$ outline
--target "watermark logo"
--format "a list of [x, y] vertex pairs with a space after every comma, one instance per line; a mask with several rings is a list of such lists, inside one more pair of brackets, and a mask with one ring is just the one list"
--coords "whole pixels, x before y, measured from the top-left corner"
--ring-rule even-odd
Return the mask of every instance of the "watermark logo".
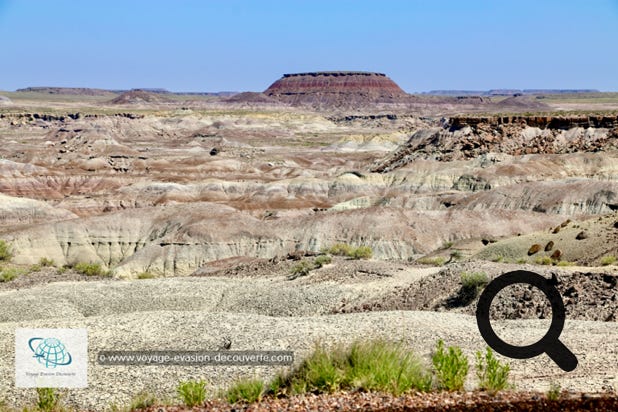
[[38, 362], [48, 368], [54, 368], [58, 366], [66, 366], [71, 364], [72, 360], [71, 354], [68, 351], [63, 343], [58, 339], [54, 337], [48, 338], [35, 337], [28, 340], [28, 345]]
[[[559, 340], [565, 323], [565, 306], [556, 285], [558, 281], [555, 275], [551, 279], [547, 279], [539, 274], [530, 271], [518, 270], [500, 275], [488, 284], [480, 296], [476, 312], [476, 318], [480, 333], [490, 347], [502, 355], [517, 359], [527, 359], [545, 353], [562, 369], [567, 372], [572, 371], [577, 367], [578, 361], [574, 353]], [[518, 283], [531, 285], [541, 290], [551, 303], [552, 311], [552, 320], [549, 330], [543, 338], [534, 344], [523, 346], [514, 346], [502, 340], [495, 332], [490, 323], [490, 306], [495, 296], [503, 289]]]
[[29, 329], [21, 328], [15, 330], [15, 387], [29, 388], [34, 387], [79, 388], [87, 387], [87, 366], [88, 362], [87, 339], [87, 329]]

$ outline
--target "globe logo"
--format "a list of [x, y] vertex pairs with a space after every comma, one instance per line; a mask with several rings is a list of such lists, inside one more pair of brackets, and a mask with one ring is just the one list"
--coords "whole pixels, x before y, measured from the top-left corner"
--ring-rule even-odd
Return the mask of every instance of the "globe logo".
[[48, 368], [54, 368], [58, 366], [63, 366], [71, 364], [72, 358], [70, 354], [66, 349], [65, 345], [58, 338], [44, 338], [36, 337], [31, 339], [27, 342], [30, 348], [38, 362]]

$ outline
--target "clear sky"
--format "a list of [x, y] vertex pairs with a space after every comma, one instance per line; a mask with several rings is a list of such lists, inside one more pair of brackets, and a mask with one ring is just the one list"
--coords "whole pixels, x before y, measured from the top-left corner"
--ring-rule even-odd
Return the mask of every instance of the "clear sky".
[[595, 88], [606, 91], [618, 91], [618, 0], [428, 0], [424, 1], [268, 0], [209, 0], [197, 1], [87, 0], [0, 0], [0, 90], [11, 90], [28, 86], [65, 86], [121, 89], [158, 86], [174, 91], [262, 91], [284, 73], [323, 70], [359, 70], [384, 72], [408, 92], [443, 89], [540, 88]]

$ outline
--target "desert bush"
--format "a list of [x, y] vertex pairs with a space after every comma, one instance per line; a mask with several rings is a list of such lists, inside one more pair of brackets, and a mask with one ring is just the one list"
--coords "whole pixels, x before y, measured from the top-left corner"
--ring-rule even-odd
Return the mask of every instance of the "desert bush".
[[564, 261], [560, 261], [555, 264], [560, 267], [574, 266], [575, 264], [575, 262]]
[[520, 264], [524, 264], [527, 263], [527, 259], [523, 258], [518, 258], [520, 259], [517, 259], [516, 263]]
[[427, 265], [431, 265], [440, 266], [444, 265], [445, 261], [445, 258], [441, 256], [436, 256], [438, 257], [424, 257], [417, 259], [416, 263]]
[[451, 261], [452, 260], [458, 260], [462, 258], [463, 256], [461, 251], [459, 250], [453, 250], [450, 254]]
[[544, 256], [540, 256], [535, 259], [535, 263], [539, 265], [551, 265], [553, 262], [551, 258], [552, 257]]
[[441, 249], [445, 249], [443, 250], [449, 249], [453, 246], [453, 242], [452, 241], [448, 241], [446, 242], [442, 245]]
[[548, 252], [552, 250], [554, 246], [554, 242], [553, 241], [549, 241], [546, 245], [544, 249], [547, 253]]
[[561, 388], [559, 384], [554, 382], [552, 382], [551, 384], [550, 382], [550, 387], [547, 393], [547, 399], [551, 401], [556, 401], [558, 400], [560, 396]]
[[59, 401], [60, 397], [55, 388], [36, 388], [37, 396], [37, 409], [40, 411], [50, 412], [55, 410], [58, 406]]
[[314, 263], [315, 268], [320, 268], [327, 264], [329, 264], [332, 262], [332, 258], [330, 256], [326, 255], [320, 255], [315, 258]]
[[439, 389], [445, 389], [451, 391], [455, 391], [463, 389], [469, 366], [468, 360], [459, 347], [449, 347], [446, 351], [442, 338], [438, 342], [436, 350], [432, 357], [432, 361]]
[[366, 246], [360, 246], [352, 250], [352, 252], [350, 256], [351, 257], [358, 260], [359, 259], [369, 259], [372, 257], [373, 253], [372, 249], [370, 247]]
[[55, 263], [53, 259], [51, 259], [43, 257], [39, 260], [38, 265], [40, 265], [42, 267], [48, 267], [55, 266]]
[[372, 340], [370, 341], [356, 342], [346, 348], [340, 346], [330, 350], [317, 346], [309, 356], [298, 368], [286, 375], [280, 375], [270, 384], [270, 392], [274, 394], [287, 393], [294, 394], [308, 392], [333, 392], [339, 390], [381, 391], [395, 394], [399, 394], [412, 390], [427, 391], [431, 389], [431, 375], [421, 363], [418, 358], [401, 344], [384, 340]]
[[613, 265], [617, 260], [615, 256], [611, 255], [607, 255], [603, 257], [602, 256], [600, 263], [604, 266]]
[[352, 253], [354, 249], [351, 245], [343, 243], [337, 243], [326, 249], [325, 250], [326, 253], [329, 253], [336, 256], [350, 256]]
[[492, 257], [491, 261], [493, 262], [497, 262], [498, 263], [503, 261], [503, 256], [501, 255], [494, 255], [496, 256]]
[[305, 260], [301, 260], [299, 263], [292, 267], [290, 274], [289, 279], [294, 279], [298, 277], [305, 276], [309, 274], [312, 268], [312, 266]]
[[156, 277], [153, 273], [149, 272], [145, 271], [147, 272], [142, 272], [137, 275], [137, 279], [141, 279], [139, 280], [146, 279], [152, 279]]
[[263, 381], [258, 379], [244, 379], [233, 384], [226, 394], [226, 399], [231, 403], [243, 402], [252, 403], [261, 400], [263, 393], [264, 395], [265, 385]]
[[146, 392], [141, 392], [135, 396], [130, 402], [129, 411], [133, 411], [141, 409], [145, 409], [150, 407], [156, 404], [158, 400], [155, 396]]
[[74, 265], [73, 268], [76, 272], [83, 274], [87, 276], [109, 276], [110, 274], [109, 272], [104, 270], [100, 264], [96, 263], [89, 263], [81, 262]]
[[535, 254], [541, 250], [542, 246], [539, 244], [534, 244], [529, 248], [528, 253], [529, 257], [530, 256]]
[[8, 243], [4, 240], [0, 239], [0, 261], [8, 261], [11, 259], [12, 255], [12, 251]]
[[25, 271], [17, 268], [0, 268], [0, 283], [13, 281], [14, 280], [25, 273]]
[[508, 381], [510, 370], [510, 365], [501, 363], [496, 357], [492, 351], [488, 346], [484, 355], [479, 351], [476, 352], [476, 372], [479, 382], [479, 388], [486, 391], [494, 392], [506, 389], [511, 386]]
[[489, 279], [488, 275], [484, 272], [472, 272], [474, 273], [463, 272], [461, 275], [461, 281], [463, 289], [471, 290], [475, 290], [477, 291], [489, 283]]
[[191, 407], [197, 406], [203, 404], [206, 398], [206, 390], [205, 388], [206, 384], [204, 380], [196, 381], [191, 380], [187, 381], [180, 382], [177, 388], [177, 392], [180, 398], [186, 406]]

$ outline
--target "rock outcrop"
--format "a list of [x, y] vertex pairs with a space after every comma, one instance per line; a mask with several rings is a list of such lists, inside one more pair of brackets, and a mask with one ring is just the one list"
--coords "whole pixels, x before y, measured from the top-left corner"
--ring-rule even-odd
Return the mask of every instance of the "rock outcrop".
[[618, 116], [594, 115], [581, 116], [458, 116], [442, 120], [440, 125], [419, 130], [412, 134], [408, 142], [388, 157], [376, 163], [371, 170], [375, 172], [386, 172], [403, 166], [418, 158], [445, 161], [476, 158], [490, 153], [499, 153], [511, 155], [544, 154], [557, 154], [606, 151], [618, 148]]

